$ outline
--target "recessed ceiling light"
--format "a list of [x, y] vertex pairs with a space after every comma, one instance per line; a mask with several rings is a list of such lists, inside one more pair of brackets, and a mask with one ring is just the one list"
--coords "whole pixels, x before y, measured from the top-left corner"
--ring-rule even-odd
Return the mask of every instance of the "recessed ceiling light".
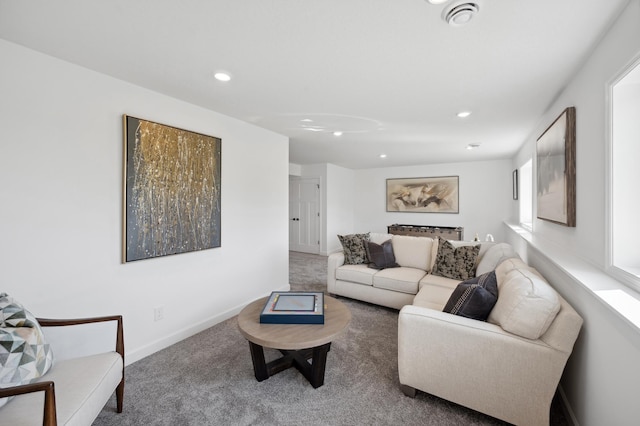
[[434, 5], [442, 4], [448, 1], [449, 0], [428, 0], [428, 2]]
[[226, 82], [230, 81], [231, 77], [228, 73], [222, 72], [218, 72], [214, 74], [214, 78], [215, 78], [220, 81], [225, 82]]
[[299, 121], [303, 122], [313, 122], [313, 120], [308, 118], [306, 118]]
[[388, 156], [385, 154], [381, 154], [380, 153], [379, 158], [385, 158]]
[[472, 150], [477, 148], [480, 147], [480, 144], [468, 144], [466, 148], [468, 150]]
[[343, 135], [343, 132], [341, 131], [334, 131], [333, 134], [334, 136], [338, 137]]
[[457, 114], [457, 117], [461, 118], [465, 118], [471, 115], [471, 111], [462, 111]]
[[460, 3], [454, 3], [445, 8], [443, 15], [443, 19], [452, 26], [462, 26], [466, 24], [478, 13], [479, 9], [478, 4], [470, 2], [464, 2]]

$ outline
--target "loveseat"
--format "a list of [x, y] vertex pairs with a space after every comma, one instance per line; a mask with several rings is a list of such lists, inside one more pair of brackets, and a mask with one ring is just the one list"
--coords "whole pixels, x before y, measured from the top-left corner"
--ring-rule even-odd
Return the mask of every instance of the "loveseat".
[[[38, 349], [32, 354], [20, 354], [18, 346], [22, 344], [15, 345], [3, 362], [0, 381], [0, 425], [23, 426], [43, 425], [47, 426], [64, 425], [90, 426], [116, 390], [116, 412], [122, 412], [124, 392], [124, 355], [123, 322], [121, 316], [111, 316], [65, 320], [35, 318], [26, 310], [21, 313], [19, 307], [8, 314], [0, 311], [1, 328], [0, 338], [4, 346], [13, 338], [18, 340], [22, 337], [29, 339], [42, 329], [51, 331], [35, 338], [28, 346]], [[69, 355], [83, 346], [83, 342], [90, 338], [87, 332], [102, 338], [106, 333], [110, 333], [115, 330], [114, 338], [104, 346], [113, 345], [113, 349], [89, 353], [85, 348], [79, 356]], [[26, 371], [25, 359], [42, 356], [36, 363], [38, 367], [21, 378], [19, 374], [13, 375], [6, 373], [13, 363], [5, 361], [15, 356], [23, 358], [18, 362]], [[4, 307], [14, 308], [19, 305], [4, 293], [0, 298], [5, 301]], [[114, 325], [109, 331], [103, 325]], [[24, 383], [10, 385], [17, 380]], [[80, 335], [74, 333], [84, 328]]]
[[[400, 309], [398, 323], [398, 371], [401, 390], [411, 398], [419, 390], [470, 408], [516, 425], [548, 425], [551, 402], [582, 325], [583, 319], [546, 281], [538, 272], [521, 260], [508, 244], [447, 242], [421, 237], [432, 241], [417, 241], [381, 234], [370, 234], [369, 239], [378, 242], [390, 238], [397, 265], [380, 270], [369, 268], [368, 264], [343, 265], [344, 254], [331, 254], [328, 261], [328, 292]], [[437, 246], [449, 245], [449, 252], [454, 244], [461, 246], [479, 245], [477, 252], [474, 277], [464, 280], [440, 276], [449, 275], [456, 270], [435, 266], [443, 260]], [[406, 254], [410, 247], [421, 248], [420, 257], [428, 256], [421, 265]], [[460, 262], [452, 262], [460, 268]]]

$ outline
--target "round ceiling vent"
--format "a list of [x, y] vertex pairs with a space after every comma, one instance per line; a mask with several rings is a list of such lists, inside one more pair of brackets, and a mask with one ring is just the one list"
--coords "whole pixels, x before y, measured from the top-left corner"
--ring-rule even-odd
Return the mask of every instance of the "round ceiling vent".
[[462, 3], [454, 3], [444, 10], [443, 17], [448, 24], [452, 26], [461, 26], [467, 24], [475, 15], [479, 11], [479, 7], [477, 3], [467, 2]]

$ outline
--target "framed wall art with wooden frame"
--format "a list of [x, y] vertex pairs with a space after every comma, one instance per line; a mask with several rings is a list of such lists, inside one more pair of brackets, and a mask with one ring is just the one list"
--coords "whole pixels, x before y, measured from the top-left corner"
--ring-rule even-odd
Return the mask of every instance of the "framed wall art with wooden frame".
[[575, 107], [568, 107], [560, 115], [538, 139], [536, 144], [537, 158], [537, 218], [572, 227], [576, 227], [576, 114]]
[[444, 176], [442, 177], [406, 178], [386, 179], [386, 211], [391, 212], [411, 212], [434, 213], [459, 213], [458, 195], [459, 193], [459, 176]]
[[125, 115], [123, 119], [124, 140], [123, 263], [138, 260], [220, 247], [221, 241], [221, 139]]

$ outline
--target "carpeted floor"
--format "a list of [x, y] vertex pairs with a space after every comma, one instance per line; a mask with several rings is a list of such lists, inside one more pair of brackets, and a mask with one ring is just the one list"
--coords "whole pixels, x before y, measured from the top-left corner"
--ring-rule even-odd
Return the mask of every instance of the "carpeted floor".
[[[333, 342], [327, 360], [325, 384], [316, 390], [294, 368], [284, 371], [262, 382], [257, 382], [254, 377], [248, 344], [238, 331], [235, 317], [126, 367], [125, 411], [121, 414], [115, 413], [115, 396], [104, 408], [94, 425], [386, 425], [500, 425], [504, 423], [468, 409], [423, 393], [418, 393], [415, 399], [404, 396], [400, 390], [397, 374], [397, 311], [348, 299], [340, 298], [352, 311], [352, 321], [344, 335]], [[293, 290], [326, 291], [326, 257], [301, 253], [290, 252], [290, 282]], [[562, 413], [554, 402], [551, 425], [567, 425]], [[267, 361], [280, 355], [274, 350], [266, 349]]]

